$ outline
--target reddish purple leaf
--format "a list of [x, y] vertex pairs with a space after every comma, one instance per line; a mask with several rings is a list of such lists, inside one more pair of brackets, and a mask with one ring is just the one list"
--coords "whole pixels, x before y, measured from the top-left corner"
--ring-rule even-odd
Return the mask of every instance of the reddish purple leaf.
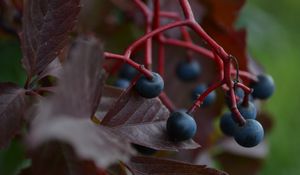
[[65, 144], [55, 141], [53, 141], [38, 147], [39, 148], [29, 153], [31, 158], [32, 158], [31, 163], [31, 167], [28, 168], [22, 171], [21, 175], [81, 175], [85, 174], [92, 175], [105, 175], [106, 173], [102, 170], [97, 168], [93, 162], [89, 161], [83, 161], [78, 158], [71, 147], [69, 145]]
[[78, 14], [80, 9], [79, 6], [80, 0], [53, 0], [49, 1], [41, 0], [25, 0], [24, 5], [23, 30], [21, 34], [22, 47], [23, 55], [23, 65], [26, 70], [29, 77], [31, 77], [42, 72], [59, 54], [66, 44], [68, 40], [68, 35], [75, 25]]
[[53, 105], [52, 113], [63, 114], [81, 118], [90, 116], [94, 115], [95, 112], [99, 103], [100, 98], [104, 81], [106, 76], [104, 71], [101, 69], [103, 60], [102, 49], [101, 45], [98, 40], [92, 37], [79, 37], [75, 42], [70, 49], [69, 57], [66, 64], [64, 66], [61, 77], [59, 77], [59, 82], [57, 90], [52, 98], [53, 102], [51, 105]]
[[62, 65], [60, 61], [59, 62], [59, 58], [54, 59], [41, 73], [40, 72], [38, 79], [39, 77], [39, 81], [40, 80], [48, 76], [58, 77], [61, 76], [62, 69]]
[[165, 127], [169, 112], [165, 106], [161, 102], [158, 98], [146, 99], [137, 94], [133, 89], [129, 89], [123, 93], [119, 98], [110, 108], [110, 109], [100, 124], [107, 126], [112, 127], [115, 133], [120, 135], [134, 143], [145, 146], [155, 149], [160, 150], [171, 150], [175, 151], [179, 149], [194, 149], [200, 146], [192, 140], [181, 142], [175, 142], [171, 141], [167, 135]]
[[129, 140], [133, 143], [144, 146], [149, 147], [156, 150], [160, 150], [177, 151], [180, 149], [195, 149], [200, 147], [200, 145], [190, 139], [190, 140], [179, 142], [174, 142], [170, 140], [167, 134], [165, 126], [166, 126], [166, 121], [162, 121], [160, 122], [139, 123], [135, 124], [123, 125], [116, 127], [113, 128], [116, 134], [120, 135], [125, 138]]
[[217, 24], [225, 28], [229, 28], [230, 29], [234, 28], [234, 26], [235, 22], [238, 17], [240, 11], [244, 4], [245, 4], [246, 0], [200, 0], [205, 6], [206, 10], [207, 8], [207, 13], [209, 16], [210, 20], [215, 22]]
[[0, 86], [0, 148], [1, 148], [7, 145], [10, 141], [17, 133], [20, 130], [22, 121], [28, 102], [25, 94], [25, 90], [12, 83], [1, 83]]
[[[36, 115], [31, 125], [31, 129], [27, 140], [32, 149], [49, 141], [58, 140], [71, 146], [79, 158], [85, 160], [93, 160], [98, 167], [105, 167], [119, 160], [126, 160], [130, 155], [134, 153], [129, 142], [125, 139], [118, 136], [112, 132], [110, 128], [103, 126], [99, 126], [92, 122], [90, 118], [97, 106], [100, 98], [105, 74], [102, 70], [101, 66], [102, 60], [99, 42], [94, 38], [89, 38], [80, 37], [70, 49], [69, 58], [65, 64], [56, 90], [53, 95], [41, 100], [37, 106]], [[122, 142], [122, 146], [118, 145]]]
[[227, 172], [231, 175], [240, 175], [241, 173], [241, 171], [243, 175], [253, 175], [260, 174], [260, 170], [262, 169], [264, 162], [264, 160], [263, 159], [246, 156], [244, 156], [224, 151], [226, 152], [222, 152], [216, 156], [216, 158], [218, 162], [222, 167], [223, 170]]
[[107, 85], [103, 87], [103, 90], [99, 105], [95, 115], [97, 118], [97, 119], [101, 121], [110, 109], [112, 106], [118, 99], [123, 92], [124, 91], [120, 89], [112, 86], [107, 86]]
[[[77, 156], [82, 160], [91, 160], [99, 167], [106, 167], [113, 163], [117, 162], [119, 160], [127, 160], [134, 152], [131, 147], [131, 146], [127, 140], [115, 134], [108, 128], [104, 126], [99, 126], [94, 123], [89, 119], [75, 119], [71, 116], [59, 115], [61, 116], [54, 116], [47, 110], [52, 110], [46, 105], [42, 103], [40, 105], [40, 110], [35, 120], [33, 121], [30, 133], [27, 141], [32, 149], [36, 149], [38, 145], [39, 146], [50, 141], [54, 141], [54, 140], [69, 144], [74, 150]], [[122, 146], [119, 144], [122, 143]]]
[[172, 175], [223, 175], [227, 175], [227, 173], [210, 168], [205, 167], [207, 166], [201, 165], [195, 165], [182, 162], [164, 159], [162, 159], [151, 157], [133, 157], [129, 163], [129, 169], [136, 175], [154, 174], [157, 175], [167, 175], [165, 174]]
[[155, 122], [160, 121], [165, 121], [169, 117], [169, 113], [168, 109], [164, 106], [158, 98], [148, 99], [144, 98], [137, 94], [136, 90], [131, 89], [124, 92], [120, 97], [116, 103], [111, 107], [109, 111], [104, 118], [101, 123], [106, 126], [114, 127], [124, 125], [129, 125], [147, 123]]

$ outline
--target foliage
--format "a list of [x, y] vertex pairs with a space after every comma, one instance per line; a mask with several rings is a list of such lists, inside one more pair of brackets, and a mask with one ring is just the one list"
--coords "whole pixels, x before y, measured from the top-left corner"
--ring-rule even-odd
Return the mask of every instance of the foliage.
[[[114, 174], [113, 172], [119, 170], [125, 174], [124, 168], [135, 174], [167, 173], [174, 174], [178, 173], [213, 174], [226, 174], [226, 173], [200, 165], [189, 164], [172, 160], [152, 157], [139, 157], [129, 144], [133, 143], [159, 150], [156, 156], [174, 158], [195, 163], [206, 152], [217, 146], [221, 148], [223, 157], [232, 158], [237, 155], [248, 158], [247, 150], [235, 151], [240, 147], [234, 144], [227, 146], [222, 144], [229, 140], [218, 133], [218, 128], [214, 128], [214, 122], [221, 113], [224, 106], [222, 102], [224, 98], [218, 93], [218, 101], [208, 108], [195, 110], [195, 117], [199, 130], [194, 139], [178, 142], [171, 141], [166, 132], [165, 124], [173, 105], [184, 109], [189, 106], [191, 93], [198, 82], [184, 84], [173, 77], [173, 71], [184, 55], [182, 50], [174, 51], [174, 47], [166, 47], [166, 55], [174, 58], [166, 64], [164, 78], [166, 83], [165, 94], [175, 104], [171, 105], [163, 98], [144, 99], [134, 89], [134, 83], [138, 77], [133, 82], [125, 91], [105, 85], [115, 78], [122, 62], [113, 60], [104, 60], [102, 45], [95, 35], [107, 42], [106, 50], [119, 50], [134, 40], [136, 35], [141, 32], [139, 26], [128, 25], [127, 20], [134, 20], [136, 24], [141, 25], [141, 13], [132, 11], [134, 4], [115, 1], [108, 3], [98, 3], [86, 0], [79, 17], [79, 1], [55, 1], [26, 0], [23, 7], [17, 1], [6, 13], [13, 10], [23, 14], [22, 31], [20, 35], [23, 56], [22, 62], [27, 74], [27, 79], [23, 87], [10, 83], [1, 83], [0, 90], [0, 147], [8, 146], [13, 137], [19, 140], [18, 136], [24, 137], [27, 156], [33, 163], [20, 174]], [[234, 25], [241, 7], [245, 2], [243, 0], [230, 3], [226, 0], [218, 1], [190, 1], [195, 5], [197, 18], [206, 31], [227, 51], [237, 57], [241, 71], [249, 71], [255, 75], [262, 72], [261, 67], [249, 57], [246, 47], [246, 29], [236, 29]], [[201, 57], [198, 62], [204, 67], [205, 76], [200, 78], [200, 82], [212, 82], [216, 74], [214, 63]], [[2, 36], [15, 37], [15, 32], [8, 32], [7, 26], [14, 31], [21, 29], [9, 20], [1, 16], [1, 23], [5, 24]], [[252, 154], [253, 162], [246, 161], [250, 168], [255, 167], [252, 173], [258, 172], [264, 156]], [[176, 2], [165, 1], [161, 8], [178, 11]], [[260, 115], [258, 119], [269, 130], [270, 116]], [[89, 10], [96, 7], [100, 9], [100, 17], [91, 18]], [[264, 149], [254, 148], [253, 152], [266, 152], [267, 146], [263, 143]], [[169, 31], [167, 35], [178, 38], [178, 32]], [[205, 45], [202, 40], [197, 40], [198, 45]], [[178, 93], [178, 89], [185, 89], [186, 92]], [[138, 58], [133, 59], [138, 63], [143, 62]], [[160, 63], [153, 61], [153, 68]], [[228, 167], [225, 171], [235, 174]], [[190, 151], [181, 151], [183, 149], [195, 149]], [[71, 30], [74, 35], [70, 42]], [[138, 28], [133, 31], [127, 28]], [[147, 71], [139, 70], [146, 75]], [[143, 50], [135, 54], [141, 55]], [[95, 25], [90, 24], [90, 18]], [[176, 153], [171, 151], [180, 151]]]

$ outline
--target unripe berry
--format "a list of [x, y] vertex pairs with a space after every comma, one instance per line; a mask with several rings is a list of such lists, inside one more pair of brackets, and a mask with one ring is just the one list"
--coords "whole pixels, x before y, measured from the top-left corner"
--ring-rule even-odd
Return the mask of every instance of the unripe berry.
[[195, 135], [197, 128], [197, 126], [195, 120], [190, 115], [186, 113], [181, 111], [177, 111], [170, 114], [170, 116], [167, 121], [167, 131], [170, 138], [175, 141], [182, 141], [190, 139]]

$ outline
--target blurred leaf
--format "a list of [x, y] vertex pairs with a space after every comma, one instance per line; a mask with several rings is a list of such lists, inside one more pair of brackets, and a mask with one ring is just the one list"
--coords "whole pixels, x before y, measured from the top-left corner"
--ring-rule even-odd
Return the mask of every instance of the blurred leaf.
[[[102, 126], [98, 126], [92, 122], [89, 118], [83, 119], [76, 119], [72, 116], [68, 116], [60, 115], [53, 116], [46, 112], [43, 111], [50, 107], [40, 104], [40, 110], [36, 119], [33, 121], [32, 128], [28, 137], [27, 140], [32, 150], [35, 152], [38, 146], [45, 145], [47, 146], [46, 142], [53, 141], [60, 141], [60, 143], [65, 143], [70, 145], [74, 150], [76, 154], [80, 160], [91, 160], [99, 167], [105, 168], [111, 164], [117, 162], [118, 160], [122, 160], [126, 161], [131, 154], [135, 154], [129, 143], [125, 138], [120, 137], [112, 132], [109, 128]], [[45, 156], [51, 157], [52, 153], [47, 151]], [[50, 165], [55, 167], [54, 163]], [[39, 156], [38, 152], [36, 156]], [[122, 146], [119, 144], [122, 143]]]
[[100, 42], [96, 39], [92, 37], [86, 37], [82, 36], [77, 38], [70, 50], [69, 57], [67, 61], [64, 66], [64, 68], [58, 83], [58, 87], [54, 95], [50, 101], [51, 109], [52, 109], [51, 114], [55, 115], [58, 114], [62, 114], [69, 115], [74, 117], [83, 118], [94, 115], [100, 99], [103, 84], [106, 76], [104, 72], [101, 67], [103, 61], [102, 48]]
[[218, 25], [225, 28], [225, 29], [229, 28], [229, 29], [233, 27], [235, 23], [235, 22], [239, 15], [239, 12], [243, 6], [245, 4], [246, 0], [199, 0], [204, 3], [206, 8], [207, 9], [209, 18], [213, 21]]
[[93, 162], [87, 160], [82, 162], [76, 155], [72, 149], [69, 145], [58, 142], [53, 141], [48, 143], [41, 146], [37, 149], [30, 153], [30, 155], [32, 158], [32, 166], [22, 171], [21, 175], [42, 175], [40, 174], [47, 175], [81, 175], [85, 174], [92, 175], [105, 175], [106, 173], [102, 170], [97, 168]]
[[50, 76], [59, 77], [62, 71], [62, 65], [58, 58], [55, 58], [41, 73], [39, 76], [39, 78], [40, 80], [46, 77], [46, 76]]
[[129, 163], [129, 169], [136, 175], [154, 174], [157, 175], [178, 175], [176, 174], [185, 175], [227, 175], [227, 173], [210, 168], [205, 167], [207, 166], [201, 165], [194, 165], [186, 163], [171, 160], [163, 159], [148, 157], [133, 157]]
[[28, 102], [25, 93], [25, 89], [18, 87], [16, 84], [12, 83], [0, 83], [0, 148], [4, 148], [3, 147], [8, 145], [10, 141], [19, 131], [21, 127], [22, 121]]
[[[68, 143], [74, 150], [76, 154], [80, 159], [89, 160], [93, 160], [98, 167], [105, 167], [118, 160], [126, 160], [130, 154], [134, 153], [129, 143], [124, 139], [114, 134], [108, 127], [102, 126], [98, 126], [89, 119], [94, 113], [98, 105], [102, 90], [103, 82], [105, 75], [102, 71], [101, 65], [103, 60], [102, 59], [100, 46], [98, 40], [92, 37], [79, 37], [70, 50], [69, 58], [65, 64], [57, 89], [54, 95], [41, 100], [37, 108], [36, 115], [32, 123], [31, 130], [27, 140], [33, 149], [42, 144], [49, 141], [58, 140], [64, 143]], [[123, 145], [120, 147], [120, 142]]]
[[57, 57], [66, 44], [68, 40], [68, 34], [73, 28], [75, 24], [77, 16], [79, 12], [79, 0], [53, 0], [49, 1], [39, 0], [26, 0], [24, 6], [23, 30], [21, 36], [23, 56], [23, 65], [26, 70], [29, 77], [31, 77], [42, 72], [47, 66], [49, 64]]
[[261, 169], [263, 164], [263, 160], [261, 159], [254, 158], [245, 156], [238, 155], [226, 152], [223, 152], [216, 157], [220, 163], [222, 167], [223, 170], [227, 172], [231, 175], [240, 175], [242, 171], [242, 174], [244, 175], [257, 175]]

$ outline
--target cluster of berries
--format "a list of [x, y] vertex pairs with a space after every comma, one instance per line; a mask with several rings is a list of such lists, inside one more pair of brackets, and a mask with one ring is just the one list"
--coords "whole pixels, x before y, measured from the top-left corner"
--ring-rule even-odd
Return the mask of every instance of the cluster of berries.
[[[252, 147], [257, 145], [263, 140], [264, 132], [263, 128], [259, 122], [255, 120], [257, 115], [257, 110], [254, 101], [255, 99], [266, 100], [273, 94], [275, 88], [274, 86], [274, 82], [271, 76], [267, 75], [258, 75], [256, 82], [251, 83], [252, 93], [247, 95], [242, 88], [238, 87], [235, 88], [235, 97], [239, 111], [246, 122], [242, 126], [235, 120], [234, 113], [228, 112], [224, 113], [220, 121], [220, 127], [223, 133], [229, 136], [233, 136], [238, 144], [245, 147]], [[166, 126], [168, 134], [173, 141], [182, 141], [190, 139], [194, 136], [197, 130], [197, 125], [191, 114], [183, 110], [179, 110], [171, 113], [169, 118], [168, 118]], [[143, 75], [137, 80], [134, 88], [143, 98], [153, 98], [159, 96], [164, 87], [164, 82], [160, 75], [152, 71], [152, 80]], [[201, 73], [201, 67], [199, 63], [191, 60], [191, 61], [180, 62], [176, 68], [176, 75], [181, 81], [186, 82], [195, 81]], [[138, 75], [138, 71], [126, 63], [120, 71], [119, 76], [114, 85], [121, 88], [127, 88], [130, 84], [131, 80]], [[199, 95], [203, 93], [208, 87], [204, 84], [199, 84], [194, 90], [191, 95], [193, 100], [197, 99]], [[216, 95], [215, 91], [213, 91], [207, 95], [202, 104], [201, 107], [205, 107], [211, 105], [216, 99]], [[231, 106], [231, 101], [227, 98], [226, 98], [226, 102], [229, 107]], [[245, 98], [246, 94], [249, 98]], [[228, 97], [228, 94], [224, 96]]]

